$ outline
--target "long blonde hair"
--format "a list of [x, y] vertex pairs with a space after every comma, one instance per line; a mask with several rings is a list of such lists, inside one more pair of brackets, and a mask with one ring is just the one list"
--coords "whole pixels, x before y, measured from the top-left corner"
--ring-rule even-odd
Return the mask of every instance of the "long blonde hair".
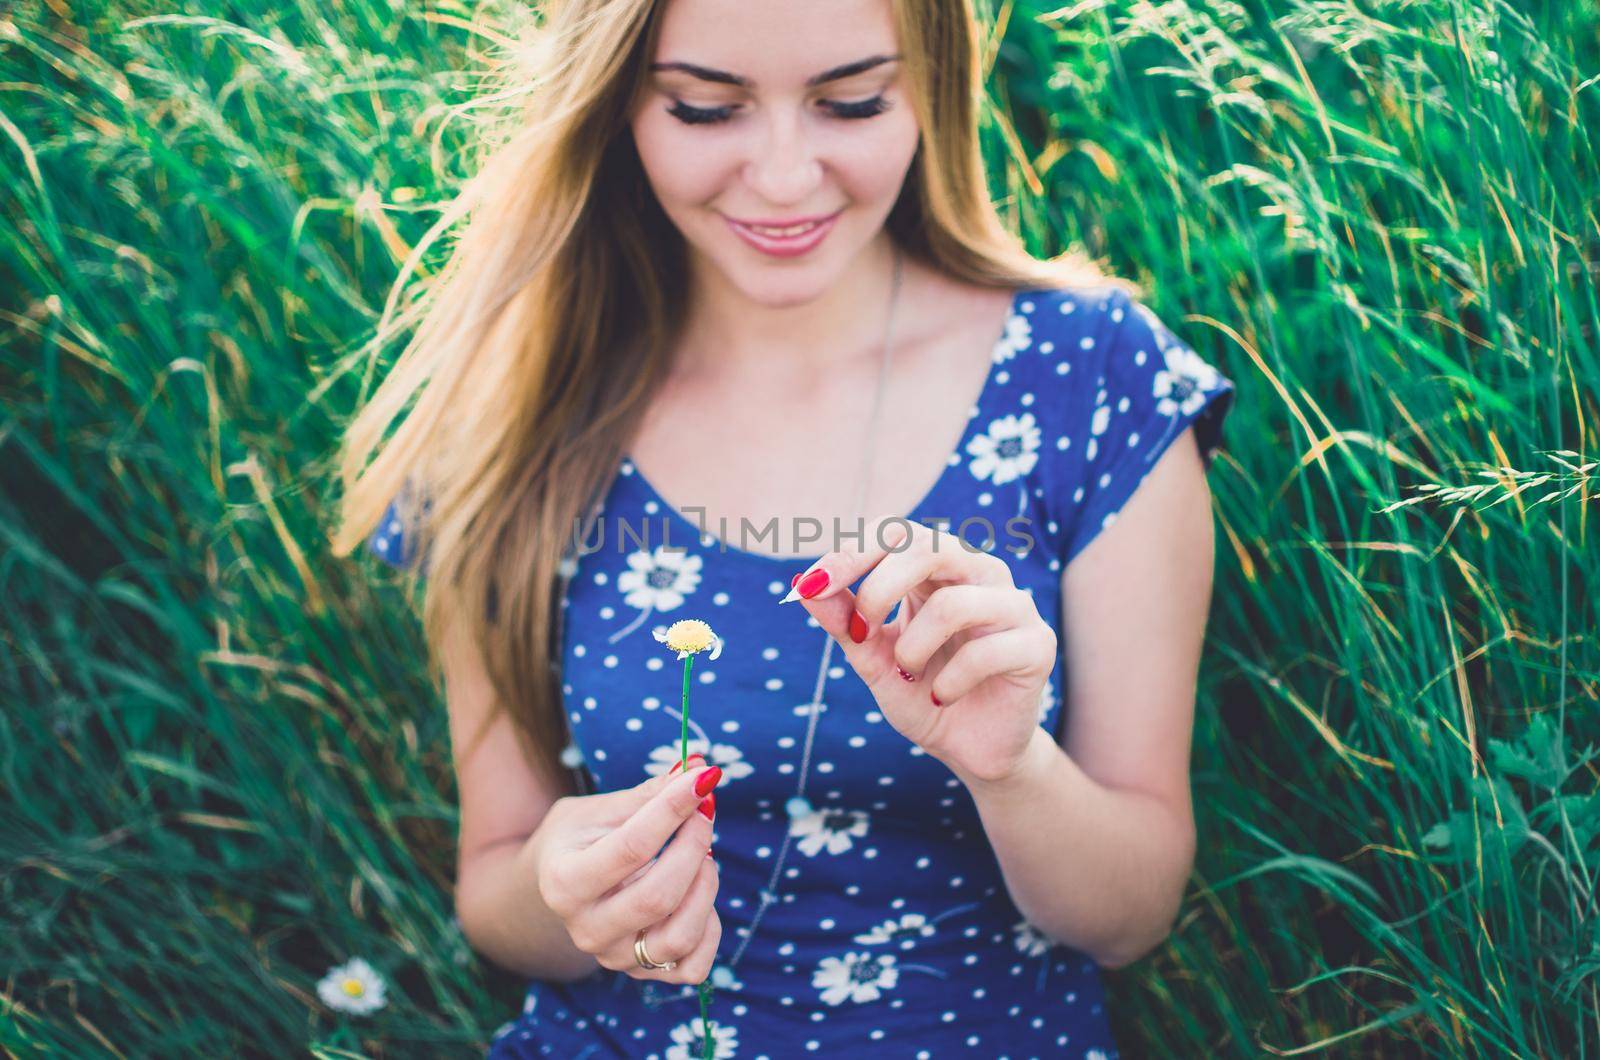
[[[463, 620], [531, 765], [562, 785], [567, 727], [560, 690], [559, 616], [568, 549], [604, 495], [654, 389], [685, 314], [685, 246], [681, 235], [657, 204], [635, 152], [627, 124], [654, 51], [664, 0], [555, 0], [529, 30], [522, 62], [491, 98], [513, 101], [511, 119], [484, 136], [484, 161], [404, 263], [386, 304], [371, 348], [414, 323], [417, 328], [390, 373], [347, 427], [338, 464], [344, 489], [333, 551], [345, 556], [364, 544], [394, 499], [413, 558], [426, 555], [423, 621], [433, 678], [438, 678], [445, 619]], [[980, 31], [969, 0], [891, 0], [921, 143], [885, 227], [901, 249], [954, 278], [997, 287], [1122, 285], [1077, 251], [1038, 260], [1005, 228], [988, 194], [977, 131], [983, 79]], [[467, 221], [441, 272], [421, 278], [422, 252], [463, 219]], [[397, 313], [403, 288], [411, 278], [427, 279], [422, 293]]]

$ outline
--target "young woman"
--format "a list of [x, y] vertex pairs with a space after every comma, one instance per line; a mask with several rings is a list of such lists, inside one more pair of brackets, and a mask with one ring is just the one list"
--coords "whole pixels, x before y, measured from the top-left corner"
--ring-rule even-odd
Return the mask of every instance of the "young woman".
[[[1233, 388], [1116, 281], [1077, 256], [1037, 261], [1005, 230], [988, 198], [977, 143], [981, 45], [968, 0], [565, 0], [548, 8], [510, 127], [434, 231], [468, 220], [447, 266], [396, 324], [421, 322], [399, 362], [348, 432], [342, 551], [361, 544], [426, 580], [424, 623], [448, 702], [461, 808], [456, 910], [476, 950], [531, 979], [523, 1012], [495, 1033], [492, 1056], [699, 1058], [708, 1031], [718, 1057], [775, 1058], [879, 1047], [906, 1056], [1115, 1056], [1099, 975], [1156, 947], [1173, 924], [1195, 848], [1187, 766], [1197, 666], [1211, 583], [1213, 538], [1205, 474]], [[681, 666], [652, 634], [684, 618], [707, 621], [726, 648], [696, 661], [687, 770], [679, 771]], [[710, 975], [716, 990], [705, 1026], [695, 985]]]

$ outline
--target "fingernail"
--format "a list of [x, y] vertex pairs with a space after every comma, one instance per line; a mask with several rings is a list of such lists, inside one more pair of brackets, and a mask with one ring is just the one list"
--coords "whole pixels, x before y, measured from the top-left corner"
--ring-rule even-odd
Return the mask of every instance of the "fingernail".
[[868, 633], [867, 623], [857, 610], [853, 609], [849, 625], [849, 632], [852, 640], [858, 644], [864, 641]]
[[706, 797], [698, 806], [698, 811], [709, 820], [714, 820], [715, 812], [715, 796], [712, 794]]
[[803, 598], [809, 599], [815, 596], [825, 589], [829, 583], [829, 573], [824, 569], [818, 569], [799, 581], [795, 587]]
[[[674, 763], [669, 771], [669, 775], [675, 774], [679, 769], [683, 767], [683, 763], [681, 760]], [[704, 756], [698, 752], [689, 755], [688, 758], [691, 763], [698, 759], [704, 763]]]
[[935, 706], [942, 706], [943, 704], [935, 694], [930, 690], [930, 696], [931, 700]]
[[721, 768], [713, 766], [700, 776], [696, 781], [694, 787], [696, 795], [705, 796], [718, 784], [723, 772]]
[[798, 572], [792, 576], [791, 581], [791, 587], [794, 587], [803, 572]]
[[909, 682], [915, 680], [914, 676], [906, 672], [903, 668], [896, 664], [896, 670], [903, 679]]

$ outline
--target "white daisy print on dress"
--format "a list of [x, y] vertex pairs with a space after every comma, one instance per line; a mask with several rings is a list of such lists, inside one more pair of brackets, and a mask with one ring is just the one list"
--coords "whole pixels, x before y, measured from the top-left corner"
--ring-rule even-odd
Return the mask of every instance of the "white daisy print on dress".
[[[673, 1043], [665, 1052], [665, 1060], [700, 1060], [704, 1055], [704, 1044], [706, 1036], [706, 1025], [700, 1017], [695, 1017], [686, 1023], [674, 1027], [670, 1033]], [[714, 1020], [710, 1022], [710, 1032], [713, 1039], [713, 1057], [717, 1060], [730, 1060], [736, 1056], [737, 1046], [737, 1027], [723, 1025]]]
[[911, 948], [916, 938], [923, 938], [933, 935], [937, 928], [921, 913], [906, 913], [896, 919], [891, 918], [865, 932], [855, 934], [854, 942], [870, 945], [900, 941], [902, 948]]
[[1036, 466], [1041, 439], [1041, 431], [1032, 414], [1026, 412], [1019, 415], [1008, 415], [992, 420], [985, 431], [969, 441], [965, 450], [972, 458], [967, 465], [973, 476], [999, 486], [1023, 479], [1019, 492], [1018, 515], [1025, 509], [1027, 494], [1025, 476]]
[[1007, 318], [1002, 336], [995, 343], [992, 350], [992, 359], [996, 364], [1005, 362], [1031, 345], [1031, 324], [1027, 316], [1013, 310]]
[[1011, 926], [1014, 934], [1013, 943], [1017, 950], [1030, 957], [1039, 955], [1048, 951], [1053, 944], [1050, 938], [1041, 932], [1027, 920], [1022, 919]]
[[702, 557], [685, 551], [668, 549], [660, 545], [653, 550], [635, 550], [626, 558], [628, 569], [617, 575], [616, 588], [623, 593], [626, 604], [641, 611], [637, 618], [607, 638], [612, 643], [634, 630], [654, 612], [672, 610], [682, 606], [697, 587], [701, 579]]
[[814, 856], [825, 847], [830, 854], [840, 854], [852, 848], [853, 838], [865, 836], [869, 829], [867, 812], [824, 809], [791, 816], [789, 836], [800, 837], [798, 847], [809, 856]]
[[1042, 726], [1055, 703], [1055, 696], [1052, 682], [1047, 680], [1041, 691], [1038, 704], [1037, 724]]
[[[688, 739], [683, 745], [685, 755], [701, 754], [705, 759], [706, 765], [722, 768], [725, 781], [744, 778], [752, 774], [754, 768], [745, 760], [741, 750], [733, 745], [722, 743], [710, 743], [704, 738]], [[680, 744], [675, 742], [652, 749], [644, 768], [650, 776], [658, 776], [669, 771], [680, 762]]]
[[812, 985], [821, 991], [821, 999], [828, 1004], [836, 1006], [847, 1000], [859, 1003], [870, 1002], [879, 999], [883, 990], [893, 987], [899, 978], [894, 956], [851, 952], [841, 958], [825, 957], [820, 960], [813, 974]]
[[1153, 384], [1153, 393], [1157, 399], [1157, 409], [1161, 414], [1171, 416], [1193, 414], [1204, 402], [1206, 392], [1216, 388], [1221, 374], [1191, 350], [1173, 344], [1164, 351], [1166, 368], [1157, 372]]
[[1008, 415], [992, 420], [987, 429], [968, 443], [965, 451], [974, 458], [969, 462], [969, 469], [976, 478], [1002, 485], [1026, 475], [1036, 465], [1041, 433], [1031, 413]]
[[[1208, 394], [1221, 386], [1222, 378], [1219, 372], [1191, 349], [1177, 340], [1153, 312], [1141, 303], [1134, 303], [1150, 328], [1164, 361], [1164, 367], [1156, 372], [1152, 382], [1152, 395], [1156, 400], [1156, 410], [1169, 418], [1168, 428], [1160, 438], [1163, 442], [1180, 418], [1191, 416], [1205, 404]], [[1162, 447], [1158, 441], [1146, 455], [1145, 462], [1152, 461]]]
[[357, 1015], [365, 1015], [385, 1006], [385, 983], [373, 967], [363, 958], [355, 957], [343, 964], [330, 969], [317, 985], [318, 995], [329, 1008]]

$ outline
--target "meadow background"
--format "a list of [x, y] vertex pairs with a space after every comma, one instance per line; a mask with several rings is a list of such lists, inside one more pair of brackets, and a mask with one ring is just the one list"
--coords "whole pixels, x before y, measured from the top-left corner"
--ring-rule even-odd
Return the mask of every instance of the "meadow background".
[[[1217, 582], [1193, 756], [1202, 847], [1171, 944], [1110, 978], [1113, 1017], [1128, 1056], [1600, 1056], [1600, 737], [1595, 482], [1600, 306], [1600, 13], [1590, 0], [1083, 0], [1061, 6], [996, 2], [984, 9], [992, 33], [986, 149], [1005, 214], [1041, 256], [1078, 242], [1147, 286], [1147, 303], [1240, 387], [1212, 484], [1219, 518]], [[399, 263], [463, 175], [472, 122], [451, 116], [520, 9], [507, 2], [12, 0], [0, 10], [0, 913], [0, 1047], [7, 1056], [473, 1056], [517, 1006], [522, 984], [472, 955], [451, 919], [454, 801], [442, 700], [425, 679], [420, 631], [396, 578], [371, 558], [330, 555], [332, 442], [389, 362], [359, 355]], [[325, 1010], [313, 986], [330, 965], [365, 955], [389, 981], [388, 1006], [361, 1020]]]

